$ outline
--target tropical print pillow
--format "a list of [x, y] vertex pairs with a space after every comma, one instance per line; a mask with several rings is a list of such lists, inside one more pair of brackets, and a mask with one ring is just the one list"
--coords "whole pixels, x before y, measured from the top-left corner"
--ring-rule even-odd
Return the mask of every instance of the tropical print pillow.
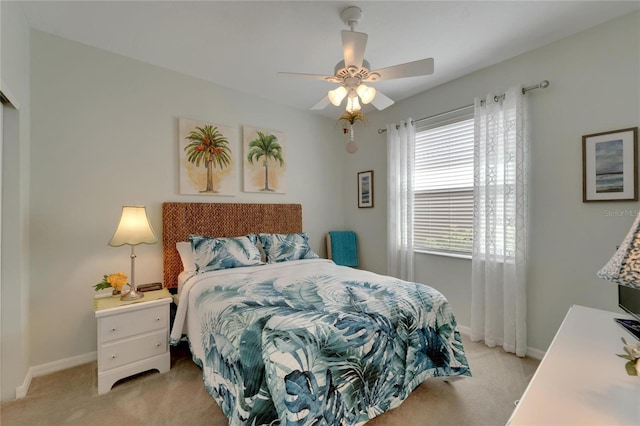
[[312, 251], [308, 243], [308, 237], [306, 233], [297, 233], [295, 234], [259, 234], [258, 238], [266, 254], [267, 263], [275, 263], [294, 260], [320, 258], [317, 254]]
[[189, 239], [191, 243], [196, 270], [199, 273], [216, 270], [258, 265], [262, 264], [259, 250], [255, 245], [258, 237], [254, 234], [250, 234], [246, 236], [236, 237], [214, 238], [196, 235], [190, 235]]

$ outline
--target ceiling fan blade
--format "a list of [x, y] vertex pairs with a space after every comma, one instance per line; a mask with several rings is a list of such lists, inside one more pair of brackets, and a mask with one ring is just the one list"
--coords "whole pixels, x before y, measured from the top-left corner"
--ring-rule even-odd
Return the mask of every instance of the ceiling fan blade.
[[365, 50], [368, 36], [367, 34], [353, 31], [344, 30], [341, 31], [342, 37], [343, 52], [345, 64], [345, 67], [355, 66], [359, 70], [363, 63]]
[[382, 110], [394, 104], [394, 101], [379, 91], [378, 90], [374, 98], [371, 102], [371, 103], [376, 109], [381, 110]]
[[328, 106], [330, 102], [328, 96], [326, 96], [310, 108], [312, 109], [310, 110], [321, 110]]
[[433, 74], [434, 70], [434, 62], [433, 58], [426, 59], [410, 62], [376, 70], [371, 72], [368, 78], [363, 81], [377, 81], [401, 78], [428, 75]]
[[318, 80], [332, 82], [339, 82], [334, 76], [324, 75], [312, 74], [300, 73], [278, 72], [278, 76], [285, 77], [291, 77], [295, 78], [304, 79]]

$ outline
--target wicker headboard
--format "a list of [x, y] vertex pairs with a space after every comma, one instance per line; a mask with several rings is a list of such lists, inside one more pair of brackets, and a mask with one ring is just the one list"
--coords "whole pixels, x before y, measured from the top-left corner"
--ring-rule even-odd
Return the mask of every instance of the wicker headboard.
[[295, 233], [302, 232], [302, 208], [300, 204], [263, 204], [241, 203], [189, 203], [167, 202], [162, 204], [162, 227], [164, 284], [165, 288], [177, 288], [177, 276], [182, 270], [182, 264], [176, 248], [176, 243], [182, 241], [189, 241], [189, 234], [195, 234], [216, 237], [238, 236], [250, 233]]

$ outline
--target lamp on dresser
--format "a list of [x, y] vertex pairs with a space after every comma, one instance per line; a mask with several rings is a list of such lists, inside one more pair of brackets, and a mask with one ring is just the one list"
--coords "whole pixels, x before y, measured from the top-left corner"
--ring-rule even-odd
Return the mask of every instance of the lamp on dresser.
[[130, 290], [121, 295], [121, 300], [135, 300], [144, 297], [144, 293], [137, 291], [135, 280], [135, 256], [134, 246], [141, 244], [155, 244], [158, 240], [149, 222], [145, 206], [123, 206], [120, 221], [114, 234], [108, 245], [114, 247], [118, 247], [126, 244], [131, 246], [131, 252], [130, 256], [131, 260]]
[[597, 273], [599, 277], [612, 281], [616, 284], [638, 289], [640, 289], [640, 214], [638, 214], [630, 230], [613, 256], [605, 266]]
[[618, 285], [619, 306], [635, 317], [639, 321], [629, 320], [625, 320], [621, 325], [629, 330], [628, 331], [640, 340], [640, 213], [639, 213], [625, 238], [622, 242], [613, 256], [609, 261], [597, 274], [601, 278], [608, 280]]

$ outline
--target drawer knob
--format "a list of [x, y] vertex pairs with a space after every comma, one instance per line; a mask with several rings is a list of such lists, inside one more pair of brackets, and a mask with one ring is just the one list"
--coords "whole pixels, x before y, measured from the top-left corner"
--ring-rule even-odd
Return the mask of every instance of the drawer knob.
[[114, 326], [111, 330], [111, 332], [115, 332], [117, 330]]
[[159, 348], [161, 345], [160, 343], [157, 343], [156, 346], [157, 347]]
[[160, 321], [160, 320], [159, 316], [157, 319], [156, 317], [156, 321]]
[[114, 354], [112, 356], [111, 354], [111, 359], [116, 359], [117, 356]]

